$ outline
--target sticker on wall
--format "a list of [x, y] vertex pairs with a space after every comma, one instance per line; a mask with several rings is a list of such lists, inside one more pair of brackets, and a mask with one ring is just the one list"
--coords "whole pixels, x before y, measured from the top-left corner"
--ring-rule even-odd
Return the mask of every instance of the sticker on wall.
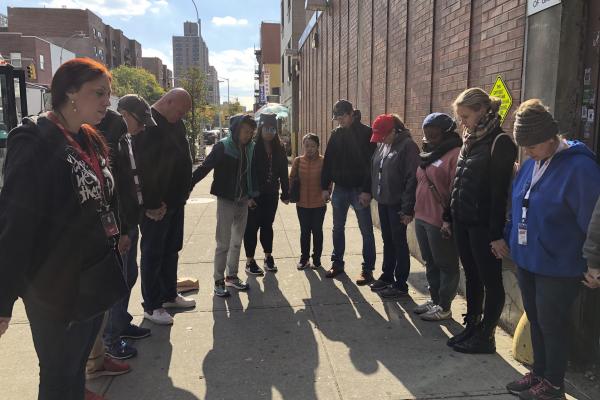
[[592, 109], [588, 109], [587, 117], [587, 121], [591, 123], [595, 122], [594, 121], [594, 110]]
[[587, 119], [587, 107], [584, 105], [581, 110], [581, 119], [584, 121], [588, 120]]
[[498, 113], [501, 118], [501, 123], [504, 121], [512, 105], [512, 97], [509, 92], [507, 86], [499, 74], [495, 83], [491, 91], [490, 90], [490, 95], [499, 98], [502, 102]]
[[591, 85], [591, 71], [592, 71], [591, 67], [587, 67], [589, 68], [585, 68], [584, 73], [584, 85]]

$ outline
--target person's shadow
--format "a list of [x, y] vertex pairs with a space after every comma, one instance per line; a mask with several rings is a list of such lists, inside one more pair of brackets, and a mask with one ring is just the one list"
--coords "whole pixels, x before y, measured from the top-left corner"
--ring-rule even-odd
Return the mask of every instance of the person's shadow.
[[[506, 392], [495, 375], [496, 371], [500, 377], [519, 378], [519, 374], [498, 355], [489, 356], [464, 355], [456, 353], [445, 344], [448, 335], [441, 326], [452, 332], [460, 329], [460, 324], [454, 320], [438, 323], [423, 321], [411, 311], [417, 305], [409, 295], [395, 300], [383, 300], [383, 311], [379, 310], [364, 297], [360, 290], [345, 274], [334, 280], [325, 278], [324, 271], [306, 271], [306, 275], [310, 286], [312, 314], [318, 329], [329, 340], [343, 343], [347, 348], [352, 365], [365, 376], [353, 376], [368, 385], [371, 380], [370, 375], [374, 375], [382, 367], [389, 371], [406, 391], [417, 397], [431, 397], [440, 395], [440, 390], [444, 390], [446, 395], [453, 394], [460, 398], [466, 393], [477, 394]], [[401, 395], [390, 392], [391, 388], [373, 388], [371, 395], [375, 398], [380, 396]], [[480, 374], [485, 381], [474, 380], [464, 374]], [[494, 373], [487, 373], [488, 368], [494, 368]], [[335, 353], [333, 357], [342, 357], [342, 353]], [[342, 283], [341, 288], [336, 285], [336, 280]]]
[[[250, 278], [251, 290], [246, 294], [231, 290], [231, 297], [224, 299], [214, 297], [213, 302], [213, 347], [204, 359], [202, 368], [206, 386], [206, 400], [236, 399], [260, 400], [271, 399], [275, 390], [285, 399], [311, 400], [317, 399], [315, 385], [315, 370], [318, 365], [318, 349], [313, 330], [305, 311], [301, 309], [295, 310], [280, 290], [276, 274], [268, 273], [262, 278], [263, 290], [256, 278]], [[239, 296], [248, 296], [248, 305], [245, 310]]]

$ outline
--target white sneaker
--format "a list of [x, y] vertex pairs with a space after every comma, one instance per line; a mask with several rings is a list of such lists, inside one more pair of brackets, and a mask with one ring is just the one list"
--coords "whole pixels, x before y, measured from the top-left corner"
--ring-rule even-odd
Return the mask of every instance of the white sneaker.
[[181, 294], [177, 294], [177, 297], [171, 302], [166, 302], [162, 304], [163, 308], [191, 308], [196, 306], [196, 303], [194, 299], [187, 297], [182, 296]]
[[423, 314], [429, 312], [435, 305], [432, 300], [428, 300], [427, 302], [417, 306], [417, 307], [414, 308], [413, 312], [416, 314]]
[[172, 325], [174, 321], [173, 317], [169, 314], [167, 312], [164, 308], [161, 308], [153, 310], [152, 314], [148, 313], [149, 312], [144, 312], [144, 318], [158, 325]]
[[452, 318], [452, 314], [451, 310], [444, 311], [440, 305], [435, 305], [432, 309], [427, 312], [420, 315], [420, 319], [427, 321], [440, 321], [450, 319]]

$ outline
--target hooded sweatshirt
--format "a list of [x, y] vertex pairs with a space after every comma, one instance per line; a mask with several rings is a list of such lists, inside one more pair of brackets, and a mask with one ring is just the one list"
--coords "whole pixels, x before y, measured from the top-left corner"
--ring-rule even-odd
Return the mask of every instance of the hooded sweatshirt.
[[217, 143], [201, 165], [193, 172], [192, 181], [193, 186], [203, 179], [214, 168], [213, 182], [211, 186], [211, 194], [233, 201], [237, 201], [247, 197], [258, 197], [258, 187], [255, 169], [253, 165], [254, 142], [250, 141], [245, 147], [240, 148], [239, 141], [240, 125], [247, 116], [238, 114], [230, 119], [230, 128], [231, 134]]
[[527, 229], [527, 245], [519, 245], [519, 226], [522, 222], [522, 210], [523, 200], [532, 180], [535, 161], [530, 159], [524, 163], [513, 183], [512, 196], [511, 221], [507, 226], [508, 241], [512, 257], [518, 266], [533, 273], [554, 277], [577, 277], [582, 275], [587, 268], [582, 251], [593, 209], [600, 194], [600, 168], [596, 163], [594, 154], [581, 142], [567, 142], [568, 148], [557, 153], [552, 159], [545, 172], [531, 191], [526, 221]]

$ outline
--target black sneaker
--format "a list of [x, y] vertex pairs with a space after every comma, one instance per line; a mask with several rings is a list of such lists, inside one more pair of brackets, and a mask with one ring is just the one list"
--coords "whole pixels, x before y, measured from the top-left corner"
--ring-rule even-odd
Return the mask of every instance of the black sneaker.
[[151, 330], [147, 328], [143, 328], [135, 325], [134, 324], [130, 324], [123, 332], [120, 336], [122, 340], [123, 339], [127, 338], [132, 339], [142, 339], [147, 337], [151, 335]]
[[563, 400], [566, 398], [563, 388], [553, 386], [551, 383], [544, 379], [536, 385], [529, 389], [518, 394], [519, 398], [523, 400]]
[[269, 256], [265, 258], [264, 263], [264, 267], [266, 271], [275, 272], [279, 271], [278, 270], [276, 265], [272, 256]]
[[126, 341], [124, 340], [120, 340], [115, 343], [107, 347], [106, 351], [106, 355], [114, 359], [120, 360], [124, 360], [129, 359], [137, 355], [137, 350]]
[[517, 395], [521, 392], [526, 391], [539, 384], [543, 380], [533, 373], [529, 372], [521, 378], [510, 383], [506, 385], [506, 389], [511, 393]]
[[309, 260], [303, 260], [301, 259], [296, 266], [298, 270], [302, 270], [306, 269], [310, 265], [308, 261]]
[[453, 348], [455, 351], [468, 354], [494, 354], [496, 351], [495, 338], [493, 334], [488, 334], [481, 330], [475, 333], [469, 338], [465, 340], [454, 345]]
[[408, 290], [406, 289], [401, 289], [397, 287], [393, 286], [390, 286], [385, 289], [379, 292], [382, 298], [397, 298], [405, 296], [409, 295], [408, 294]]
[[390, 283], [380, 279], [378, 279], [371, 283], [370, 287], [373, 292], [378, 292], [383, 290], [389, 287], [390, 285]]
[[248, 264], [247, 262], [245, 270], [247, 274], [259, 276], [263, 276], [264, 275], [264, 271], [258, 266], [255, 260], [253, 260]]

